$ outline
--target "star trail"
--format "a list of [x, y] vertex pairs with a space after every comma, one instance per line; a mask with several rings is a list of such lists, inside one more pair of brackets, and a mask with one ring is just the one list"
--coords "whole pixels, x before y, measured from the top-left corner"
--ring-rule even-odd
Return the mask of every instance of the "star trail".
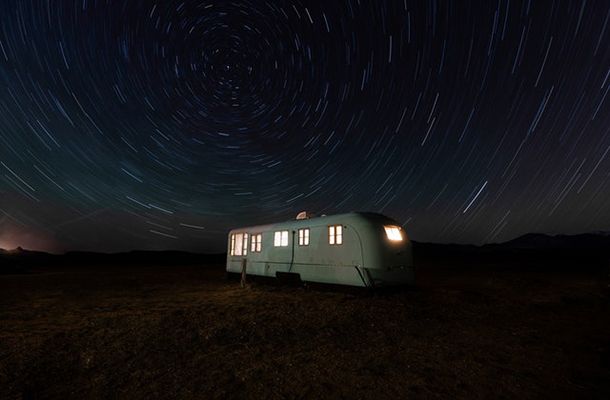
[[59, 250], [181, 249], [204, 252], [225, 250], [226, 232], [232, 227], [290, 219], [302, 210], [328, 214], [359, 210], [385, 213], [401, 223], [413, 239], [421, 241], [479, 243], [503, 241], [528, 232], [575, 233], [610, 228], [610, 4], [606, 1], [487, 1], [479, 2], [338, 0], [325, 2], [289, 1], [216, 1], [6, 0], [0, 6], [0, 245]]

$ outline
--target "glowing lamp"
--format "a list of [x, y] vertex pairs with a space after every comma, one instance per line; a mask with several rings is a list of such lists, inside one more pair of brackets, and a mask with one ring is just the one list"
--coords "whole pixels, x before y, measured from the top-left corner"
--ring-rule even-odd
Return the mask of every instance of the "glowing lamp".
[[403, 239], [401, 232], [401, 228], [398, 226], [384, 226], [385, 231], [387, 238], [391, 241], [402, 241]]

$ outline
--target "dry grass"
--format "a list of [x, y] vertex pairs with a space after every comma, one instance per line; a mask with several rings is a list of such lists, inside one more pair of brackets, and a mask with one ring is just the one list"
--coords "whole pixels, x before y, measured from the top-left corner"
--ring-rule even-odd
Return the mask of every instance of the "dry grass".
[[0, 395], [9, 398], [278, 398], [522, 398], [610, 398], [610, 300], [607, 275], [527, 273], [511, 270], [488, 272], [481, 270], [421, 270], [418, 287], [409, 291], [363, 295], [254, 284], [243, 290], [235, 283], [224, 281], [222, 267], [110, 267], [40, 269], [30, 274], [0, 276]]

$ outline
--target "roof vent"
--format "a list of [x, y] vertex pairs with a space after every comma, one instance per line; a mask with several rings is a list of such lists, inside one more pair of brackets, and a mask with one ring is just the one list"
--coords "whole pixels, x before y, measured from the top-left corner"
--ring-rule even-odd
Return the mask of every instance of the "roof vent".
[[312, 215], [306, 211], [301, 211], [303, 212], [298, 213], [296, 217], [296, 220], [301, 220], [308, 219], [312, 217]]

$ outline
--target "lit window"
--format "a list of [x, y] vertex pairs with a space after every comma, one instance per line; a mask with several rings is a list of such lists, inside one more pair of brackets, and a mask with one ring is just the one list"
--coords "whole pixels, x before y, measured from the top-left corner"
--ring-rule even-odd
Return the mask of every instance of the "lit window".
[[334, 245], [340, 245], [343, 243], [342, 238], [342, 225], [334, 225], [328, 227], [329, 239], [329, 244]]
[[299, 229], [298, 232], [299, 238], [298, 236], [299, 242], [299, 246], [308, 246], [309, 244], [310, 229], [309, 228], [305, 228], [303, 229]]
[[401, 241], [403, 240], [401, 232], [401, 228], [398, 226], [384, 226], [385, 231], [387, 238], [391, 241]]
[[262, 248], [262, 234], [255, 234], [251, 236], [251, 252], [261, 252]]
[[[242, 233], [238, 233], [233, 235], [232, 242], [232, 250], [231, 254], [236, 256], [240, 256], [243, 254], [244, 246], [244, 234]], [[247, 239], [246, 242], [247, 244]]]
[[248, 245], [248, 233], [245, 233], [244, 235], [243, 242], [242, 251], [243, 249], [243, 254], [244, 256], [247, 255]]
[[288, 232], [287, 230], [285, 231], [276, 231], [274, 234], [274, 247], [287, 247], [288, 245]]
[[256, 237], [256, 252], [261, 252], [262, 250], [262, 234], [257, 234]]

